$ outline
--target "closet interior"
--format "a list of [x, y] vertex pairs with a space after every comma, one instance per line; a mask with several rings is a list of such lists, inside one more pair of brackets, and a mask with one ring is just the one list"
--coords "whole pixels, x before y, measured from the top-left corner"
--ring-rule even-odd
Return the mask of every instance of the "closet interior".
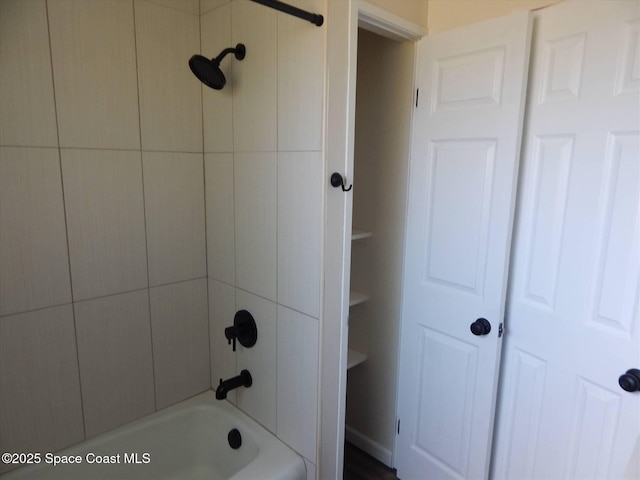
[[414, 105], [413, 80], [415, 43], [388, 38], [359, 28], [356, 96], [353, 195], [352, 242], [346, 425], [346, 439], [387, 465], [391, 465], [396, 426], [395, 419], [402, 276], [411, 113]]

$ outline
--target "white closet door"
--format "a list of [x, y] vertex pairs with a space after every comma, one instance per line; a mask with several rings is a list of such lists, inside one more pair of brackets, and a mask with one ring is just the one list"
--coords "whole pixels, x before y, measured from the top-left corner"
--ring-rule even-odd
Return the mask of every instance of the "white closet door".
[[[503, 316], [522, 121], [530, 35], [529, 14], [524, 12], [457, 30], [427, 37], [418, 44], [418, 69], [419, 105], [415, 112], [410, 177], [409, 210], [405, 267], [398, 412], [400, 424], [395, 461], [401, 480], [487, 477], [492, 437], [497, 378], [501, 347], [500, 328]], [[469, 327], [481, 317], [491, 323], [490, 332], [476, 336]]]
[[514, 244], [507, 313], [506, 342], [492, 477], [503, 479], [617, 479], [639, 475], [640, 393], [628, 393], [619, 387], [617, 378], [631, 368], [640, 369], [639, 306], [640, 248], [639, 238], [640, 194], [639, 114], [640, 58], [640, 13], [638, 1], [610, 1], [602, 2], [571, 1], [542, 10], [535, 15], [534, 40]]

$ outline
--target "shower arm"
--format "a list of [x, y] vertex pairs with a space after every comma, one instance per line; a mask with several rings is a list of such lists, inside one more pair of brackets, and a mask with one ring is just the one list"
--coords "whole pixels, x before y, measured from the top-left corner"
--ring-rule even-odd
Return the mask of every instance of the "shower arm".
[[231, 47], [224, 49], [213, 61], [217, 63], [218, 64], [222, 61], [225, 56], [231, 53], [236, 53], [237, 49], [232, 47]]
[[293, 6], [277, 0], [250, 0], [252, 1], [277, 10], [297, 17], [308, 21], [318, 26], [322, 26], [324, 21], [323, 15], [311, 13]]

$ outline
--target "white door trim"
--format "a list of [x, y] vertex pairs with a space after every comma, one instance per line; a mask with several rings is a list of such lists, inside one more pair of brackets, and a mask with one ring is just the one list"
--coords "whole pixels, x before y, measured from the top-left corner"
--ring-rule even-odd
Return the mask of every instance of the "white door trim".
[[383, 9], [369, 3], [363, 0], [356, 0], [354, 3], [357, 10], [358, 27], [394, 40], [400, 40], [417, 41], [427, 34], [426, 29], [414, 23], [389, 13]]
[[324, 193], [325, 211], [325, 231], [323, 258], [323, 297], [320, 347], [319, 424], [319, 459], [317, 467], [317, 479], [342, 478], [345, 423], [346, 376], [347, 368], [347, 325], [350, 275], [351, 243], [352, 195], [331, 187], [328, 180], [332, 172], [342, 173], [348, 180], [352, 177], [353, 167], [358, 26], [390, 38], [416, 41], [426, 34], [426, 29], [361, 0], [337, 1], [327, 3], [326, 43], [327, 53], [326, 65], [325, 156], [325, 189]]

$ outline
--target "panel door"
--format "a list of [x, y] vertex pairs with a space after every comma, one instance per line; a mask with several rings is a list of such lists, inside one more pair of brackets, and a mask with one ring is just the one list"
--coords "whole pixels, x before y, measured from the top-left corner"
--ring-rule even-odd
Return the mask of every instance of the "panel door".
[[618, 386], [618, 377], [632, 367], [640, 370], [639, 303], [640, 246], [638, 234], [640, 213], [639, 93], [640, 81], [640, 11], [638, 1], [574, 2], [561, 4], [536, 12], [525, 132], [507, 313], [505, 358], [501, 384], [500, 411], [495, 444], [494, 479], [604, 479], [639, 478], [640, 393], [627, 393]]
[[[502, 341], [500, 331], [503, 315], [522, 124], [522, 118], [530, 36], [529, 14], [524, 12], [457, 30], [427, 37], [418, 44], [418, 74], [419, 102], [415, 112], [410, 169], [410, 182], [404, 283], [398, 408], [400, 424], [395, 460], [399, 478], [407, 480], [457, 478], [483, 478], [487, 476], [492, 437], [497, 376]], [[490, 323], [490, 331], [485, 330], [481, 321], [475, 325], [477, 336], [469, 326], [480, 319]]]

